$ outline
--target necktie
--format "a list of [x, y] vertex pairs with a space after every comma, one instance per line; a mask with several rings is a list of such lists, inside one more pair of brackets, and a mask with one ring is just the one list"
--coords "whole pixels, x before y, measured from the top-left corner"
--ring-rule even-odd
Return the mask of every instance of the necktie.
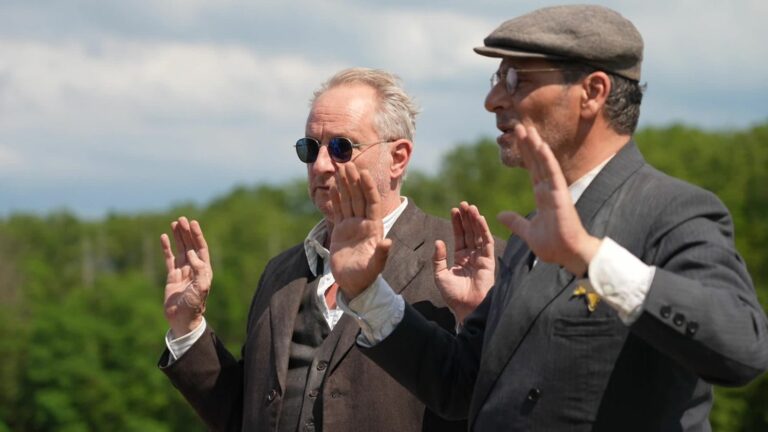
[[332, 310], [336, 308], [336, 294], [338, 290], [338, 285], [335, 281], [325, 292], [325, 300], [329, 310]]

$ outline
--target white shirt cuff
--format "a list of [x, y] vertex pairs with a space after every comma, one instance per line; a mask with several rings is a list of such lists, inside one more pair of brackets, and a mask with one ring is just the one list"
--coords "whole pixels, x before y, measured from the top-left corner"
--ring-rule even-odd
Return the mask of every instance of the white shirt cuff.
[[170, 328], [167, 332], [165, 338], [166, 345], [170, 353], [168, 364], [165, 366], [169, 366], [179, 359], [182, 355], [186, 353], [189, 349], [203, 334], [207, 326], [205, 318], [203, 316], [201, 323], [192, 331], [178, 338], [174, 339], [172, 338], [172, 334]]
[[655, 267], [647, 265], [627, 250], [606, 236], [595, 256], [590, 263], [588, 269], [590, 288], [617, 312], [624, 325], [630, 325], [638, 318], [642, 311], [642, 307], [650, 288], [655, 272]]
[[352, 316], [361, 328], [361, 332], [357, 340], [358, 344], [364, 347], [371, 347], [377, 344], [389, 336], [403, 319], [405, 306], [403, 298], [395, 293], [380, 274], [372, 285], [348, 303], [340, 290], [337, 294], [337, 303], [344, 312]]

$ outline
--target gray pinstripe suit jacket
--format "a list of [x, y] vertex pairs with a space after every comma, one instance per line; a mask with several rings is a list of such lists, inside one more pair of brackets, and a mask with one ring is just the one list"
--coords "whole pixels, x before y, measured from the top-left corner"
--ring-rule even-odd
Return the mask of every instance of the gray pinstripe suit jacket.
[[403, 322], [386, 340], [364, 352], [435, 410], [447, 416], [468, 417], [471, 431], [709, 431], [708, 415], [712, 402], [711, 383], [741, 386], [768, 368], [768, 324], [746, 269], [733, 244], [733, 225], [728, 211], [712, 193], [662, 174], [647, 164], [632, 141], [607, 164], [575, 205], [585, 227], [595, 236], [609, 236], [647, 264], [658, 266], [641, 316], [630, 328], [624, 325], [613, 310], [603, 302], [590, 314], [583, 299], [572, 295], [577, 283], [572, 275], [555, 265], [540, 262], [529, 272], [529, 249], [514, 235], [507, 244], [499, 280], [457, 337], [431, 326], [407, 308]]

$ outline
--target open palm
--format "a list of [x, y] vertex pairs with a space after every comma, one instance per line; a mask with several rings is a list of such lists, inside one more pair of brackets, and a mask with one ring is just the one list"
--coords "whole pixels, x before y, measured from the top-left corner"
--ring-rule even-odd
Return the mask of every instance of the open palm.
[[391, 241], [383, 237], [383, 210], [379, 194], [373, 179], [367, 171], [358, 172], [354, 164], [343, 164], [338, 166], [336, 176], [336, 189], [331, 191], [334, 215], [334, 225], [330, 241], [331, 267], [335, 280], [346, 297], [351, 300], [373, 283], [377, 276], [383, 271]]
[[179, 337], [194, 329], [199, 323], [205, 310], [206, 300], [211, 286], [213, 275], [208, 248], [198, 221], [189, 222], [184, 216], [171, 224], [174, 237], [176, 249], [175, 253], [166, 234], [161, 235], [161, 243], [168, 273], [166, 282], [164, 300], [165, 315], [175, 336]]
[[494, 246], [494, 240], [486, 221], [475, 206], [462, 201], [459, 208], [453, 208], [451, 214], [455, 243], [454, 264], [451, 268], [447, 266], [447, 253], [445, 243], [439, 240], [435, 243], [434, 265], [435, 281], [445, 302], [453, 312], [458, 322], [462, 322], [466, 316], [474, 310], [484, 298], [494, 283], [495, 271]]

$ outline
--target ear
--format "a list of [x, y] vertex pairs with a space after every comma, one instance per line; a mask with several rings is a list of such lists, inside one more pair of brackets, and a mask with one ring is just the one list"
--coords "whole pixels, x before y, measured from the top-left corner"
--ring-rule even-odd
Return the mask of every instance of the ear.
[[390, 152], [392, 159], [392, 163], [390, 167], [390, 173], [391, 177], [401, 179], [405, 172], [411, 157], [413, 148], [413, 143], [406, 139], [402, 139], [394, 141], [390, 145]]
[[611, 90], [611, 81], [609, 76], [605, 72], [597, 71], [590, 74], [582, 80], [582, 94], [580, 106], [582, 118], [589, 119], [594, 119], [601, 113]]

